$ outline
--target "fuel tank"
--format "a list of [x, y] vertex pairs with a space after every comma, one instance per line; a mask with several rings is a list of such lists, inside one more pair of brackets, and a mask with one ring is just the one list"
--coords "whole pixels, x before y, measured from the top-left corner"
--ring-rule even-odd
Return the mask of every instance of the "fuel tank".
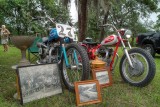
[[112, 35], [109, 36], [104, 39], [101, 43], [101, 45], [113, 45], [117, 43], [118, 41], [118, 40], [117, 36], [112, 34]]

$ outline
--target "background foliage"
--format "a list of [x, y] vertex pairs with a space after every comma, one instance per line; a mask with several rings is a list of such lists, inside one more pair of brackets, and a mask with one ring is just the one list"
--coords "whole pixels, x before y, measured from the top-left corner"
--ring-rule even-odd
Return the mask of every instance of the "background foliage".
[[47, 22], [46, 21], [42, 21], [40, 24], [38, 21], [33, 21], [32, 19], [36, 18], [34, 17], [44, 16], [44, 12], [45, 12], [50, 15], [50, 17], [56, 18], [60, 17], [58, 21], [61, 22], [65, 23], [69, 18], [69, 13], [60, 3], [58, 6], [54, 0], [1, 0], [0, 3], [0, 25], [5, 24], [6, 24], [9, 29], [14, 35], [29, 34], [33, 34], [36, 32], [45, 33], [45, 30]]
[[[75, 0], [75, 3], [77, 7], [78, 13], [78, 21], [75, 25], [78, 30], [78, 34], [81, 42], [84, 38], [88, 36], [100, 41], [105, 37], [108, 31], [107, 29], [103, 29], [98, 27], [98, 25], [109, 23], [116, 25], [117, 28], [126, 28], [130, 29], [135, 33], [132, 33], [136, 36], [139, 33], [150, 31], [152, 30], [157, 31], [160, 29], [160, 21], [159, 23], [160, 18], [159, 15], [157, 21], [154, 25], [152, 21], [148, 21], [149, 17], [150, 14], [154, 12], [159, 13], [160, 11], [158, 7], [158, 0], [102, 0], [86, 0], [85, 3], [81, 0]], [[67, 23], [68, 21], [72, 21], [71, 17], [69, 15], [69, 11], [71, 0], [0, 0], [0, 25], [5, 24], [9, 29], [13, 35], [30, 34], [28, 35], [34, 34], [37, 32], [41, 33], [42, 35], [46, 35], [47, 30], [45, 29], [48, 29], [48, 23], [45, 21], [32, 21], [32, 19], [38, 16], [44, 16], [44, 12], [45, 12], [51, 17], [55, 18], [57, 22], [63, 23]]]
[[[159, 13], [158, 9], [159, 10], [157, 6], [158, 6], [158, 1], [156, 0], [153, 1], [149, 0], [140, 0], [142, 1], [136, 0], [121, 0], [119, 1], [115, 0], [111, 0], [111, 1], [107, 3], [111, 4], [108, 7], [108, 8], [105, 13], [103, 6], [100, 5], [99, 8], [100, 9], [94, 8], [96, 6], [92, 3], [89, 9], [88, 16], [88, 28], [87, 35], [92, 36], [94, 36], [94, 38], [101, 41], [104, 37], [106, 34], [103, 32], [107, 32], [106, 29], [98, 29], [97, 25], [108, 23], [110, 23], [114, 25], [118, 28], [126, 28], [131, 29], [135, 37], [138, 33], [147, 32], [153, 30], [157, 30], [152, 28], [154, 26], [153, 22], [147, 21], [150, 17], [149, 17], [151, 13], [155, 12]], [[159, 28], [160, 26], [156, 24], [156, 28]], [[97, 17], [98, 14], [98, 19]], [[107, 0], [103, 0], [105, 1]], [[159, 21], [158, 19], [157, 21]], [[97, 11], [99, 12], [96, 12]]]
[[[134, 33], [135, 36], [138, 33], [146, 32], [152, 30], [159, 30], [160, 26], [159, 21], [158, 19], [156, 23], [153, 27], [153, 23], [146, 20], [149, 18], [149, 14], [153, 13], [154, 12], [159, 12], [158, 5], [158, 0], [140, 0], [142, 1], [136, 0], [120, 0], [122, 1], [114, 0], [86, 0], [86, 4], [83, 4], [83, 2], [78, 0], [75, 0], [76, 5], [78, 10], [78, 14], [79, 16], [77, 24], [75, 24], [79, 30], [78, 36], [82, 36], [80, 41], [84, 40], [84, 38], [88, 36], [101, 41], [104, 37], [106, 35], [107, 31], [106, 29], [101, 29], [97, 26], [102, 24], [109, 23], [113, 24], [118, 28], [126, 28], [131, 29]], [[44, 12], [45, 12], [51, 17], [55, 18], [58, 22], [63, 23], [67, 23], [67, 21], [71, 21], [72, 20], [69, 16], [69, 14], [70, 0], [0, 0], [0, 25], [5, 24], [6, 24], [9, 29], [13, 35], [30, 34], [34, 34], [37, 32], [41, 33], [42, 35], [46, 35], [47, 24], [49, 24], [45, 21], [32, 21], [32, 19], [38, 16], [44, 16]], [[82, 8], [87, 7], [86, 11]], [[87, 17], [82, 17], [82, 16], [86, 16]], [[141, 20], [145, 20], [145, 22], [143, 21]], [[82, 21], [85, 20], [87, 21]]]

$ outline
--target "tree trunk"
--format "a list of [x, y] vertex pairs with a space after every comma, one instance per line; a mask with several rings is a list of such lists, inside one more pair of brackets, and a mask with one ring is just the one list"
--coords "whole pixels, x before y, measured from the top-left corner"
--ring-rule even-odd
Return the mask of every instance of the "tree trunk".
[[[102, 7], [104, 11], [104, 15], [105, 13], [104, 18], [102, 24], [106, 24], [107, 22], [108, 17], [109, 15], [110, 3], [109, 2], [111, 1], [107, 0], [102, 0], [100, 3], [100, 4]], [[105, 29], [104, 31], [105, 28], [101, 28], [100, 37], [100, 42], [103, 40], [105, 32]]]
[[84, 40], [86, 35], [87, 21], [87, 0], [80, 0], [79, 3], [80, 1], [79, 6], [78, 15], [78, 19], [79, 33], [79, 37], [78, 35], [79, 39], [80, 42]]
[[[105, 29], [104, 27], [101, 28], [100, 37], [100, 43], [102, 41], [104, 37], [105, 32], [104, 28]], [[107, 14], [105, 14], [103, 22], [103, 24], [106, 24], [107, 22], [108, 17], [109, 13], [109, 12], [108, 10]]]

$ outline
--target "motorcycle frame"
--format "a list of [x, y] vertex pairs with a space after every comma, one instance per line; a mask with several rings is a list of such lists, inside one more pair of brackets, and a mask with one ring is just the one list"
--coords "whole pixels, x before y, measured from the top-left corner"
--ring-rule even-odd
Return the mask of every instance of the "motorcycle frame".
[[[60, 62], [58, 62], [60, 64], [61, 61], [64, 55], [64, 60], [65, 60], [65, 63], [67, 68], [70, 68], [71, 67], [68, 60], [68, 57], [67, 57], [67, 52], [66, 52], [65, 44], [63, 43], [63, 40], [64, 40], [63, 38], [60, 40], [60, 47], [59, 47], [59, 51], [61, 52], [57, 53], [57, 57], [59, 57], [60, 60]], [[79, 64], [78, 58], [74, 49], [74, 58], [77, 65]], [[57, 59], [58, 59], [58, 58]]]
[[[117, 54], [119, 48], [121, 44], [121, 42], [122, 40], [124, 44], [124, 42], [126, 43], [127, 42], [131, 50], [131, 47], [128, 41], [129, 40], [119, 38], [119, 36], [118, 37], [117, 35], [118, 41], [115, 45], [114, 51], [112, 52], [114, 52], [113, 55], [112, 60], [111, 58], [110, 68], [109, 66], [111, 72], [113, 69], [113, 65], [115, 61], [115, 58]], [[97, 46], [93, 47], [92, 46], [91, 50], [89, 46], [85, 44], [82, 44], [80, 45], [86, 47], [88, 52], [91, 52], [91, 56], [90, 54], [89, 57], [90, 59], [94, 59], [95, 57], [94, 53], [95, 53], [97, 49], [98, 49], [103, 45], [99, 44]], [[126, 49], [126, 46], [124, 45], [123, 48]], [[113, 46], [114, 46], [114, 45], [110, 45]], [[128, 51], [127, 50], [127, 52], [128, 52]]]
[[[66, 67], [70, 67], [70, 66], [67, 55], [66, 50], [64, 43], [64, 39], [62, 38], [61, 37], [59, 43], [60, 41], [60, 46], [57, 47], [61, 49], [57, 50], [61, 52], [60, 53], [58, 52], [57, 51], [57, 56], [58, 64], [60, 64], [62, 57], [63, 56], [64, 56]], [[32, 19], [35, 20], [39, 20], [47, 18], [49, 20], [54, 24], [56, 24], [56, 22], [54, 18], [50, 18], [46, 13], [47, 12], [44, 12], [45, 16], [46, 17], [39, 17]], [[74, 49], [74, 58], [76, 62], [77, 66], [79, 62], [78, 63], [78, 59], [75, 51]], [[53, 48], [52, 50], [54, 50]], [[49, 57], [51, 57], [50, 55]], [[51, 55], [51, 52], [50, 53]]]
[[[67, 68], [71, 67], [68, 60], [68, 57], [67, 57], [66, 49], [64, 44], [64, 38], [60, 38], [60, 56], [59, 55], [57, 55], [57, 58], [58, 56], [61, 57], [59, 58], [60, 59], [60, 62], [58, 62], [60, 64], [61, 61], [62, 60], [62, 56], [64, 56], [65, 62]], [[79, 62], [75, 50], [74, 50], [74, 59], [75, 59], [76, 63], [78, 66]], [[56, 24], [56, 21], [54, 19], [52, 19], [49, 17], [47, 16], [46, 18], [48, 18], [53, 23]], [[57, 59], [58, 59], [58, 58]]]
[[[125, 42], [127, 42], [130, 49], [131, 49], [131, 46], [129, 42], [128, 43], [128, 39], [122, 39], [122, 35], [120, 33], [118, 29], [117, 31], [117, 29], [114, 25], [110, 24], [107, 24], [103, 25], [103, 27], [110, 26], [117, 32], [117, 36], [118, 42], [116, 43], [116, 47], [114, 51], [113, 57], [110, 65], [110, 69], [111, 71], [113, 66], [115, 55], [116, 57], [116, 54], [120, 45], [121, 44], [122, 44], [124, 52], [129, 62], [129, 65], [133, 68], [134, 68], [133, 65], [133, 64], [130, 57], [128, 53], [128, 51], [124, 43]], [[124, 36], [124, 35], [123, 34], [123, 36]]]
[[[112, 26], [117, 33], [117, 37], [118, 41], [115, 45], [114, 43], [115, 47], [112, 59], [110, 65], [110, 71], [114, 70], [113, 69], [113, 65], [115, 60], [115, 58], [117, 54], [118, 49], [120, 46], [122, 44], [124, 52], [128, 60], [131, 67], [133, 68], [133, 65], [130, 57], [128, 53], [128, 51], [125, 45], [125, 43], [127, 43], [130, 49], [132, 48], [128, 40], [129, 39], [122, 39], [122, 37], [118, 30], [117, 31], [116, 27], [110, 24], [107, 24], [103, 25], [103, 27], [108, 26]], [[96, 49], [98, 49], [103, 45], [99, 44], [97, 46], [90, 48], [88, 45], [90, 44], [85, 45], [87, 44], [80, 44], [83, 46], [87, 48], [87, 52], [91, 52], [91, 55], [89, 55], [89, 59], [94, 59], [95, 57], [94, 53], [98, 50]], [[114, 45], [109, 45], [112, 46]]]
[[[128, 42], [127, 41], [121, 38], [118, 37], [120, 36], [117, 36], [118, 40], [118, 41], [115, 45], [115, 47], [112, 59], [110, 65], [110, 71], [114, 70], [113, 69], [113, 66], [117, 52], [121, 44], [121, 41], [123, 41], [123, 44], [124, 42]], [[125, 45], [122, 47], [125, 49], [126, 49]]]
[[87, 48], [87, 53], [89, 53], [88, 56], [89, 54], [89, 59], [94, 60], [95, 59], [95, 55], [94, 54], [96, 51], [101, 45], [101, 44], [96, 45], [98, 46], [90, 47], [89, 44], [83, 44], [82, 42], [81, 46], [83, 46]]
[[[126, 55], [129, 62], [130, 62], [130, 66], [133, 67], [130, 57], [128, 53], [128, 51], [124, 43], [128, 42], [127, 43], [128, 45], [131, 50], [131, 46], [129, 42], [128, 41], [128, 40], [120, 38], [121, 37], [117, 36], [118, 41], [115, 45], [115, 47], [112, 59], [110, 65], [110, 71], [114, 70], [113, 69], [113, 66], [115, 59], [116, 56], [119, 48], [122, 43], [123, 49]], [[100, 47], [99, 45], [98, 47]], [[112, 46], [113, 46], [113, 45], [112, 44]]]

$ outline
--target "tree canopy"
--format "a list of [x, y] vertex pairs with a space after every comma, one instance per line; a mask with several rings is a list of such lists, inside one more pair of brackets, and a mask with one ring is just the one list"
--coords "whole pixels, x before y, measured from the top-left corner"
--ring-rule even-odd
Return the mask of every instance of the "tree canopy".
[[[157, 12], [158, 8], [157, 6], [158, 4], [158, 0], [150, 1], [152, 0], [123, 0], [117, 1], [119, 0], [114, 0], [108, 1], [109, 0], [104, 0], [104, 2], [99, 4], [104, 4], [99, 6], [99, 9], [93, 7], [95, 7], [93, 4], [92, 6], [89, 10], [88, 15], [89, 15], [88, 24], [88, 28], [87, 35], [89, 35], [95, 38], [99, 37], [100, 38], [100, 42], [104, 37], [104, 32], [108, 32], [103, 30], [105, 29], [99, 29], [98, 31], [98, 27], [96, 25], [108, 23], [110, 23], [114, 25], [118, 28], [126, 28], [130, 29], [135, 33], [132, 33], [136, 36], [139, 33], [146, 32], [150, 30], [152, 24], [149, 22], [145, 22], [142, 20], [146, 19], [146, 20], [148, 19], [150, 14], [154, 12]], [[95, 14], [97, 10], [99, 14]], [[99, 15], [98, 21], [97, 19], [97, 15]], [[107, 4], [106, 2], [108, 2], [108, 4]], [[105, 6], [106, 4], [108, 5], [106, 6]], [[109, 6], [108, 7], [108, 8], [105, 7]], [[101, 34], [100, 32], [101, 30]], [[148, 23], [150, 24], [147, 24]]]
[[1, 0], [0, 3], [0, 24], [6, 24], [9, 28], [9, 29], [12, 33], [13, 34], [19, 34], [17, 35], [24, 34], [28, 34], [38, 32], [40, 32], [44, 33], [44, 25], [41, 23], [35, 21], [34, 23], [32, 20], [34, 18], [40, 16], [44, 16], [43, 12], [45, 12], [52, 17], [56, 18], [59, 17], [57, 16], [62, 17], [57, 20], [65, 23], [69, 18], [69, 12], [61, 5], [57, 5], [57, 3], [53, 0]]
[[[104, 36], [107, 31], [104, 29], [100, 29], [97, 25], [108, 23], [114, 24], [116, 27], [121, 28], [121, 27], [130, 29], [134, 32], [135, 36], [137, 33], [146, 32], [150, 30], [150, 28], [154, 29], [155, 30], [159, 30], [160, 28], [160, 16], [158, 16], [159, 20], [158, 19], [154, 27], [151, 27], [151, 22], [143, 22], [144, 19], [148, 19], [150, 14], [154, 12], [159, 12], [158, 5], [159, 1], [157, 0], [75, 0], [75, 3], [77, 7], [78, 11], [78, 24], [76, 24], [79, 31], [79, 33], [78, 33], [80, 41], [84, 40], [85, 37], [89, 36], [99, 40], [103, 39]], [[51, 17], [55, 18], [58, 22], [63, 23], [65, 23], [71, 19], [69, 15], [69, 9], [71, 0], [0, 0], [0, 25], [4, 24], [8, 27], [12, 34], [16, 35], [25, 34], [32, 34], [36, 32], [45, 33], [45, 29], [47, 28], [45, 24], [49, 24], [45, 21], [41, 21], [37, 22], [38, 21], [32, 21], [32, 19], [38, 16], [44, 16], [44, 12], [45, 12]]]

